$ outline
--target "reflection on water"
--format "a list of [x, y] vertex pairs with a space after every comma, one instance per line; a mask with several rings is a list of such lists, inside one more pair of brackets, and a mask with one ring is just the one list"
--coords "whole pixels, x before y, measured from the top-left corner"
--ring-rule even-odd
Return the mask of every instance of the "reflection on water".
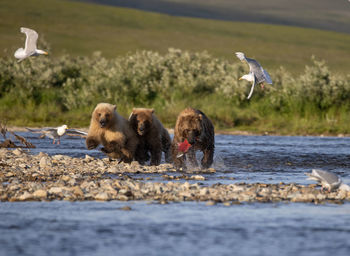
[[[203, 203], [190, 202], [161, 205], [142, 202], [63, 202], [50, 202], [0, 203], [0, 255], [112, 255], [253, 255], [348, 255], [350, 250], [350, 204], [338, 205], [318, 205], [293, 203], [265, 204], [258, 203], [237, 205], [227, 207], [223, 205], [207, 206]], [[203, 184], [242, 182], [289, 183], [293, 182], [307, 184], [305, 173], [315, 168], [333, 171], [342, 177], [345, 183], [350, 184], [350, 138], [290, 137], [268, 136], [239, 136], [217, 135], [214, 167], [218, 173], [202, 175], [208, 179]], [[87, 154], [101, 158], [105, 156], [97, 150], [89, 151], [85, 149], [85, 142], [82, 138], [70, 137], [62, 140], [60, 146], [52, 145], [49, 139], [38, 139], [37, 134], [19, 133], [38, 147], [30, 152], [35, 154], [41, 151], [51, 154], [64, 154], [76, 157], [83, 157]], [[132, 211], [122, 211], [117, 209], [126, 205], [130, 206]], [[152, 174], [153, 181], [163, 181], [160, 175]]]

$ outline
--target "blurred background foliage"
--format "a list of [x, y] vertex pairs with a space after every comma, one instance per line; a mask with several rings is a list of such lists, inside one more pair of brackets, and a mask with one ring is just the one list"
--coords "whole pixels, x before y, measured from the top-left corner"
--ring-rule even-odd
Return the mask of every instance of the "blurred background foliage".
[[[216, 58], [205, 52], [191, 52], [170, 48], [164, 55], [154, 51], [137, 51], [120, 57], [105, 59], [100, 52], [95, 52], [92, 56], [80, 57], [65, 55], [58, 57], [45, 57], [31, 58], [19, 63], [12, 58], [0, 58], [0, 116], [11, 125], [28, 126], [57, 125], [64, 123], [74, 126], [85, 127], [89, 125], [90, 115], [96, 104], [100, 102], [109, 102], [117, 105], [117, 110], [127, 118], [133, 107], [145, 107], [154, 108], [157, 115], [168, 128], [173, 127], [178, 113], [187, 106], [198, 108], [205, 112], [214, 123], [217, 129], [231, 130], [236, 129], [258, 132], [272, 132], [284, 134], [350, 133], [349, 123], [350, 95], [350, 76], [331, 73], [325, 62], [312, 57], [311, 66], [306, 66], [304, 72], [298, 75], [292, 75], [283, 68], [269, 71], [274, 81], [274, 85], [266, 85], [264, 90], [257, 86], [251, 100], [246, 100], [251, 84], [245, 81], [238, 81], [239, 77], [248, 72], [248, 66], [238, 61], [232, 63], [224, 59]], [[48, 50], [49, 46], [44, 45]]]

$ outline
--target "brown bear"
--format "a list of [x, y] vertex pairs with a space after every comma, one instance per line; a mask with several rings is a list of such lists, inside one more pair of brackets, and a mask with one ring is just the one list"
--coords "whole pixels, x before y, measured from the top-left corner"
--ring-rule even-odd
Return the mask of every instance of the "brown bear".
[[90, 150], [96, 148], [99, 144], [103, 145], [102, 151], [112, 158], [116, 158], [123, 162], [130, 163], [133, 159], [138, 142], [137, 136], [129, 124], [128, 121], [116, 112], [116, 106], [108, 103], [99, 103], [93, 111], [89, 129], [86, 141], [87, 148]]
[[129, 118], [129, 122], [131, 126], [136, 133], [139, 140], [139, 144], [135, 155], [135, 159], [141, 163], [143, 163], [149, 159], [149, 151], [151, 155], [151, 165], [159, 165], [161, 160], [162, 150], [165, 154], [165, 162], [171, 162], [171, 154], [170, 150], [171, 144], [171, 139], [168, 132], [161, 123], [155, 115], [153, 109], [141, 108], [134, 108]]
[[[213, 162], [214, 149], [214, 145], [215, 141], [214, 127], [212, 123], [204, 113], [199, 110], [191, 108], [186, 108], [179, 114], [176, 123], [174, 133], [174, 138], [172, 144], [172, 155], [174, 164], [177, 169], [181, 167], [186, 168], [185, 164], [186, 156], [187, 156], [191, 164], [195, 166], [198, 166], [195, 153], [197, 150], [201, 150], [204, 154], [202, 159], [201, 164], [203, 168], [209, 168]], [[179, 144], [187, 140], [191, 146], [186, 154], [179, 154]]]

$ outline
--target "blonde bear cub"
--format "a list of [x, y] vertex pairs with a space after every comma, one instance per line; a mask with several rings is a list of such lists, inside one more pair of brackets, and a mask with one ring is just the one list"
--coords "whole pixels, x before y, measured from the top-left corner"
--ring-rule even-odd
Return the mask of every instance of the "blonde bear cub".
[[99, 144], [103, 145], [102, 151], [112, 158], [116, 158], [123, 162], [130, 163], [133, 159], [138, 143], [138, 138], [126, 119], [117, 113], [116, 106], [108, 103], [99, 103], [94, 110], [92, 114], [90, 125], [86, 141], [86, 145], [89, 150], [96, 148]]

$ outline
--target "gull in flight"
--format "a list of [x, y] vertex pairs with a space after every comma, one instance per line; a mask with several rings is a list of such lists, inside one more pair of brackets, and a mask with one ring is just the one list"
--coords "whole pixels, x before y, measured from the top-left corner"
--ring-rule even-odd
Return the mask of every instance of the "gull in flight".
[[308, 180], [314, 180], [321, 184], [322, 188], [324, 189], [328, 189], [328, 191], [332, 191], [338, 189], [348, 191], [350, 191], [350, 187], [342, 182], [342, 180], [335, 174], [331, 172], [326, 171], [317, 169], [313, 169], [311, 173], [304, 173], [308, 176], [309, 176]]
[[37, 49], [36, 43], [38, 38], [38, 33], [32, 29], [21, 27], [20, 31], [26, 34], [25, 48], [20, 48], [16, 50], [15, 55], [14, 53], [15, 58], [19, 59], [18, 62], [19, 62], [30, 56], [37, 56], [41, 54], [43, 54], [47, 55], [48, 53], [42, 50]]
[[60, 144], [60, 139], [63, 135], [74, 136], [83, 136], [81, 137], [87, 136], [87, 133], [85, 132], [74, 129], [68, 129], [68, 126], [66, 125], [62, 125], [62, 126], [54, 128], [47, 128], [37, 129], [25, 128], [29, 131], [35, 133], [42, 133], [41, 139], [43, 137], [47, 137], [53, 140], [53, 144], [55, 144], [56, 139], [57, 140], [57, 144]]
[[272, 81], [268, 72], [264, 70], [260, 64], [255, 60], [250, 58], [246, 58], [243, 52], [235, 52], [236, 56], [243, 62], [246, 62], [249, 66], [251, 71], [247, 74], [238, 79], [241, 80], [243, 79], [253, 83], [249, 94], [247, 98], [249, 100], [252, 95], [253, 91], [256, 84], [260, 84], [262, 88], [264, 88], [263, 83], [265, 82], [272, 85]]

